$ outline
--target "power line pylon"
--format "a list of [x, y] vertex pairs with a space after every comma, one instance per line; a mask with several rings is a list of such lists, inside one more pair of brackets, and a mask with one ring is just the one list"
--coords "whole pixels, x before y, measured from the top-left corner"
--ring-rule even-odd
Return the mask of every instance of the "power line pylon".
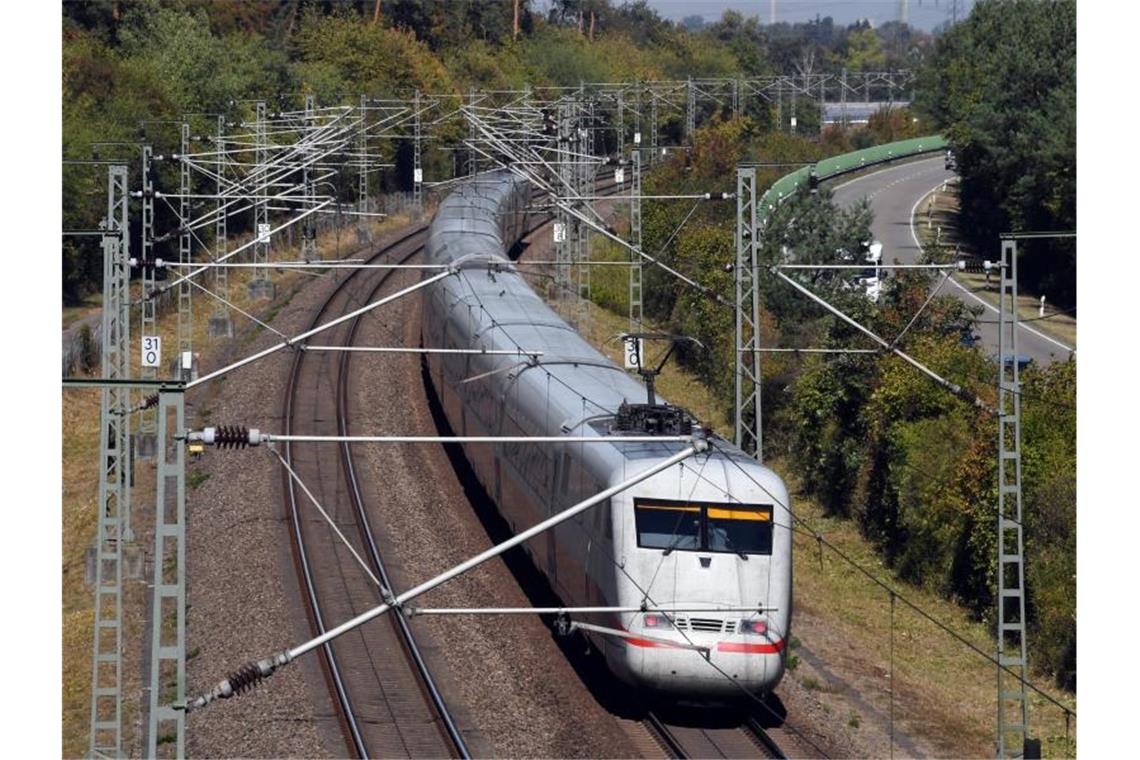
[[629, 324], [631, 333], [642, 331], [643, 313], [643, 271], [640, 253], [642, 248], [642, 209], [641, 202], [642, 184], [640, 151], [636, 148], [630, 152], [631, 193], [630, 200], [631, 244], [629, 278]]
[[268, 263], [270, 244], [268, 209], [266, 197], [269, 192], [268, 181], [268, 134], [266, 120], [266, 104], [262, 101], [257, 101], [255, 108], [255, 165], [248, 175], [250, 179], [250, 189], [257, 197], [253, 205], [255, 243], [253, 247], [253, 273], [248, 286], [249, 295], [254, 298], [272, 299], [274, 295], [274, 286], [270, 279]]
[[[104, 387], [101, 392], [98, 512], [95, 554], [95, 608], [92, 667], [90, 756], [95, 757], [122, 757], [122, 589], [123, 547], [129, 531], [131, 466], [129, 429], [130, 393], [126, 387]], [[104, 299], [102, 313], [102, 378], [125, 381], [130, 376], [129, 335], [129, 227], [127, 222], [128, 170], [126, 165], [110, 165], [108, 169], [108, 209], [103, 224], [102, 246], [104, 257]]]
[[[148, 297], [156, 290], [156, 271], [154, 251], [154, 205], [153, 158], [152, 145], [142, 145], [141, 233], [140, 237], [141, 247], [140, 262], [142, 285], [142, 297], [140, 301], [140, 336], [144, 339], [158, 337], [156, 317], [157, 298]], [[152, 459], [155, 453], [156, 413], [152, 407], [139, 412], [139, 432], [137, 437], [135, 450], [140, 459]], [[154, 380], [157, 375], [157, 367], [145, 365], [141, 367], [140, 377], [145, 380]]]
[[[228, 209], [227, 204], [231, 201], [226, 196], [226, 172], [227, 154], [225, 146], [225, 116], [220, 114], [217, 118], [215, 145], [217, 159], [216, 168], [216, 189], [217, 193], [214, 250], [214, 261], [222, 260], [227, 252], [227, 226]], [[219, 298], [208, 324], [208, 329], [210, 337], [233, 337], [233, 324], [229, 309], [228, 267], [223, 266], [214, 267], [215, 283], [215, 291]]]
[[1028, 703], [1026, 695], [1027, 647], [1025, 617], [1025, 582], [1021, 472], [1020, 382], [1019, 377], [1017, 293], [1017, 242], [1012, 239], [1002, 239], [1001, 244], [998, 351], [999, 367], [998, 398], [998, 514], [997, 524], [998, 558], [997, 577], [998, 629], [997, 633], [998, 687], [998, 757], [1022, 757], [1028, 740]]
[[421, 98], [420, 92], [417, 88], [414, 95], [413, 106], [413, 128], [414, 132], [413, 145], [413, 202], [416, 213], [420, 214], [423, 210], [423, 183], [424, 179], [422, 163], [422, 132], [420, 106]]
[[[302, 208], [307, 211], [314, 205], [315, 189], [312, 170], [310, 166], [312, 147], [311, 143], [315, 129], [315, 97], [308, 94], [305, 98], [303, 128], [298, 142], [305, 147], [300, 156], [302, 163], [302, 183], [304, 198]], [[301, 246], [301, 260], [307, 263], [320, 259], [316, 238], [317, 232], [315, 215], [311, 214], [304, 219], [301, 228], [302, 237]]]
[[761, 370], [759, 344], [760, 327], [758, 278], [759, 270], [759, 232], [757, 224], [757, 192], [755, 167], [737, 167], [737, 206], [736, 259], [734, 269], [736, 309], [735, 332], [735, 443], [742, 449], [753, 454], [758, 461], [762, 461]]
[[[193, 358], [193, 327], [192, 286], [189, 279], [181, 279], [177, 286], [178, 319], [177, 324], [177, 347], [178, 353], [175, 359], [178, 375], [188, 380], [194, 379], [196, 373]], [[190, 264], [192, 259], [190, 217], [190, 161], [189, 157], [190, 125], [185, 120], [181, 125], [181, 133], [179, 161], [180, 175], [179, 231], [179, 250], [178, 263], [184, 267]]]
[[158, 405], [157, 478], [151, 626], [147, 747], [146, 757], [158, 757], [158, 746], [171, 746], [175, 758], [185, 758], [185, 711], [174, 707], [185, 703], [186, 681], [185, 616], [186, 606], [185, 463], [185, 442], [180, 438], [185, 432], [183, 390], [160, 390]]

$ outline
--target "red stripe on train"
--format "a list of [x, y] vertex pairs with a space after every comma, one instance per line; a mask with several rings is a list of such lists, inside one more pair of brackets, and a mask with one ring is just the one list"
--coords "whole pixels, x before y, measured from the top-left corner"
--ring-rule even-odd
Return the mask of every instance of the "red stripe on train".
[[750, 654], [773, 654], [778, 653], [784, 649], [785, 645], [785, 640], [779, 639], [771, 643], [760, 643], [756, 644], [736, 642], [721, 642], [717, 644], [716, 650], [722, 652]]
[[[778, 653], [784, 649], [786, 645], [785, 640], [779, 639], [774, 642], [768, 643], [718, 642], [715, 646], [716, 651], [730, 653], [753, 654], [773, 654]], [[620, 640], [632, 646], [647, 648], [686, 648], [662, 642], [637, 638], [624, 638]]]

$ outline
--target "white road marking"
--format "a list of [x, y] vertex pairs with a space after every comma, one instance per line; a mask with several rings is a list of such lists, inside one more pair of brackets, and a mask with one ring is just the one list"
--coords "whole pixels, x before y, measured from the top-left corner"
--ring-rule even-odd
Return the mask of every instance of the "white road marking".
[[[917, 161], [892, 167], [850, 179], [840, 184], [833, 187], [832, 192], [837, 191], [853, 183], [874, 178], [886, 172], [895, 171], [929, 162], [932, 163], [937, 159], [924, 159]], [[924, 169], [924, 170], [898, 181], [909, 179], [928, 173], [936, 167], [932, 166]]]
[[[915, 214], [920, 203], [928, 196], [942, 186], [945, 182], [940, 182], [918, 198], [911, 208], [909, 224], [912, 238], [921, 255], [923, 248], [917, 236], [916, 229], [914, 224]], [[1026, 325], [1019, 321], [1017, 326], [1065, 350], [1075, 354], [1076, 349], [1065, 344]], [[950, 281], [954, 286], [992, 312], [999, 313], [998, 309], [969, 290], [951, 276]]]

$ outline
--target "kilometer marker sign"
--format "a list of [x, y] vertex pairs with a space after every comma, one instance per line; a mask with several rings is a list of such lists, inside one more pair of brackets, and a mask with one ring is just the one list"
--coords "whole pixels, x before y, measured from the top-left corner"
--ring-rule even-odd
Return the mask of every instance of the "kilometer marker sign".
[[158, 336], [143, 336], [141, 347], [141, 367], [159, 367], [161, 363], [161, 338]]

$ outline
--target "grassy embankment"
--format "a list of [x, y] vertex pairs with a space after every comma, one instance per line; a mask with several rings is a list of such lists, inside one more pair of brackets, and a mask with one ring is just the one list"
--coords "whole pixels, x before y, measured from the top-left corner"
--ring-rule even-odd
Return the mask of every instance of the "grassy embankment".
[[[62, 646], [62, 756], [75, 758], [87, 754], [89, 738], [92, 633], [94, 617], [94, 592], [85, 579], [86, 551], [94, 545], [97, 517], [100, 395], [97, 391], [66, 390], [62, 394]], [[140, 579], [124, 580], [123, 671], [123, 748], [130, 754], [136, 754], [141, 737], [141, 656], [145, 625], [148, 568]], [[251, 270], [231, 269], [229, 295], [234, 304], [268, 322], [313, 275], [298, 272], [272, 273], [278, 292], [274, 302], [254, 301], [246, 294]], [[132, 523], [137, 537], [135, 549], [149, 557], [153, 551], [153, 506], [154, 493], [155, 465], [136, 460]], [[219, 340], [208, 338], [208, 322], [217, 302], [193, 288], [193, 343], [196, 351], [219, 345]], [[177, 345], [177, 308], [169, 307], [156, 320], [162, 340], [164, 366], [158, 374], [166, 377]], [[239, 351], [263, 329], [256, 326], [247, 331], [248, 319], [233, 311], [232, 316]], [[409, 222], [407, 215], [395, 215], [370, 226], [374, 236], [393, 231]], [[336, 257], [338, 244], [335, 230], [320, 235], [317, 244], [323, 259]], [[352, 227], [342, 230], [339, 248], [341, 257], [356, 247]], [[188, 495], [208, 476], [189, 464], [187, 474]], [[132, 373], [139, 374], [137, 321], [132, 326]], [[297, 260], [299, 251], [274, 245], [273, 258]], [[209, 410], [199, 405], [197, 422], [208, 422]], [[192, 408], [188, 408], [187, 423], [193, 423]], [[193, 642], [188, 642], [188, 657], [194, 652]], [[140, 287], [137, 282], [132, 288], [137, 299]], [[77, 312], [65, 309], [64, 319]], [[213, 288], [211, 276], [202, 283]], [[231, 250], [244, 241], [232, 240]], [[93, 307], [82, 307], [88, 314]]]

